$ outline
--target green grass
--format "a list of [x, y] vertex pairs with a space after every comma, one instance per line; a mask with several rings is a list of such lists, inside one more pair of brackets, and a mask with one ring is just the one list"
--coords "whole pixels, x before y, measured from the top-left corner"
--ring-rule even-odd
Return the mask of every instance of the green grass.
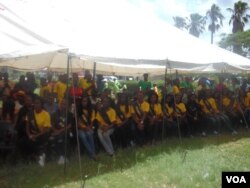
[[[250, 138], [247, 132], [242, 132], [236, 136], [227, 135], [211, 136], [204, 138], [199, 137], [183, 139], [181, 145], [178, 139], [170, 139], [153, 146], [146, 146], [142, 148], [133, 148], [117, 151], [116, 155], [112, 158], [103, 153], [99, 154], [99, 161], [95, 162], [89, 159], [84, 155], [82, 158], [83, 177], [86, 177], [85, 187], [132, 187], [191, 187], [221, 187], [221, 171], [250, 171]], [[0, 188], [44, 188], [53, 187], [57, 188], [80, 187], [80, 180], [79, 163], [77, 157], [72, 157], [66, 169], [66, 174], [64, 174], [63, 166], [59, 166], [53, 162], [48, 163], [43, 169], [34, 163], [29, 165], [19, 164], [14, 167], [6, 165], [0, 166]]]

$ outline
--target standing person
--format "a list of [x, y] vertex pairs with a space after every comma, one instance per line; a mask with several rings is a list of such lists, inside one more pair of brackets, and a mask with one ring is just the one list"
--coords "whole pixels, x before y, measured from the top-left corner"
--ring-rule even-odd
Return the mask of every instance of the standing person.
[[35, 75], [32, 73], [28, 72], [26, 75], [27, 81], [26, 79], [25, 85], [26, 93], [34, 93], [35, 89], [37, 88], [37, 84], [35, 79]]
[[[66, 160], [65, 156], [64, 158], [65, 150], [65, 130], [67, 129], [68, 136], [71, 132], [71, 128], [73, 123], [73, 114], [68, 110], [67, 112], [66, 110], [70, 108], [67, 108], [67, 102], [65, 98], [63, 99], [62, 99], [58, 109], [53, 113], [51, 117], [52, 123], [52, 130], [50, 138], [49, 137], [50, 142], [50, 146], [54, 149], [56, 153], [59, 157], [58, 162], [58, 164], [64, 164]], [[67, 122], [66, 119], [66, 112], [67, 114]]]
[[101, 143], [105, 149], [107, 153], [111, 156], [115, 155], [114, 154], [114, 151], [113, 144], [110, 137], [113, 134], [114, 130], [114, 126], [116, 122], [116, 113], [114, 109], [110, 107], [110, 98], [106, 97], [102, 99], [102, 106], [97, 112], [96, 117], [95, 117], [98, 123], [98, 127], [99, 126], [97, 131], [99, 139]]
[[88, 94], [89, 96], [93, 95], [94, 90], [95, 92], [96, 86], [95, 82], [89, 70], [86, 70], [84, 74], [84, 78], [82, 78], [79, 80], [79, 84], [81, 88], [82, 87], [84, 93]]
[[55, 92], [57, 96], [57, 102], [60, 103], [61, 101], [65, 96], [65, 94], [67, 87], [66, 82], [67, 84], [67, 75], [65, 74], [61, 75], [59, 75], [59, 78], [55, 85]]
[[138, 144], [141, 146], [145, 144], [145, 126], [147, 114], [149, 113], [149, 104], [144, 99], [144, 92], [140, 91], [138, 91], [136, 95], [136, 99], [133, 103], [131, 112], [133, 121], [133, 134], [136, 140], [137, 144]]
[[145, 129], [147, 138], [147, 140], [153, 144], [158, 138], [159, 129], [162, 124], [162, 111], [160, 103], [158, 103], [158, 95], [154, 92], [152, 91], [149, 95], [148, 101], [149, 105], [149, 111], [147, 115], [147, 121]]
[[80, 105], [78, 109], [78, 131], [79, 139], [84, 146], [87, 151], [88, 155], [93, 159], [96, 160], [96, 153], [94, 140], [93, 133], [94, 135], [92, 120], [94, 116], [94, 113], [90, 99], [87, 95], [86, 95], [82, 97]]
[[40, 97], [47, 97], [48, 94], [52, 93], [52, 89], [50, 85], [48, 85], [47, 80], [44, 78], [40, 78]]
[[148, 82], [148, 77], [149, 77], [148, 73], [144, 73], [143, 76], [143, 80], [140, 80], [138, 84], [139, 86], [139, 90], [144, 92], [146, 94], [151, 90], [152, 84], [149, 80]]

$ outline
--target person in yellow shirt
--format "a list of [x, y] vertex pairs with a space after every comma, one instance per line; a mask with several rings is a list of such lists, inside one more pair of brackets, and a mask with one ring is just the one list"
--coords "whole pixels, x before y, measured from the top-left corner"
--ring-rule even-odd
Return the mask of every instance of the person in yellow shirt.
[[113, 133], [114, 132], [114, 128], [116, 121], [116, 113], [114, 109], [110, 107], [110, 98], [107, 97], [102, 99], [102, 105], [98, 111], [97, 112], [95, 119], [96, 119], [98, 123], [98, 127], [97, 134], [98, 132], [98, 137], [101, 143], [105, 149], [107, 153], [111, 156], [115, 155], [114, 154], [114, 149], [113, 144], [110, 137]]
[[92, 159], [96, 160], [96, 156], [94, 140], [93, 133], [94, 135], [92, 120], [94, 116], [94, 114], [90, 98], [86, 95], [82, 97], [78, 112], [78, 131], [79, 139], [82, 143], [87, 151], [87, 152]]
[[174, 96], [171, 94], [166, 94], [165, 98], [162, 99], [162, 110], [164, 123], [164, 127], [162, 127], [162, 131], [163, 137], [166, 136], [168, 137], [169, 136], [177, 135], [177, 132], [178, 128], [177, 123], [174, 119], [174, 107], [173, 109], [174, 103]]
[[[207, 90], [202, 93], [201, 94], [202, 100], [201, 98], [200, 103], [203, 113], [204, 113], [204, 117], [206, 121], [206, 122], [211, 123], [210, 126], [211, 128], [211, 124], [213, 126], [212, 128], [214, 132], [214, 134], [218, 134], [218, 130], [219, 132], [222, 128], [227, 127], [231, 132], [232, 130], [232, 134], [237, 134], [237, 133], [232, 127], [231, 121], [230, 120], [226, 114], [221, 113], [217, 107], [216, 101], [215, 100], [212, 95], [212, 92], [209, 90]], [[209, 126], [208, 127], [209, 129]]]
[[172, 91], [174, 95], [179, 94], [181, 90], [180, 87], [180, 83], [179, 79], [175, 79], [174, 81], [173, 79], [173, 86]]
[[87, 95], [92, 96], [94, 91], [96, 90], [96, 84], [89, 70], [86, 70], [84, 76], [84, 78], [81, 78], [79, 81], [79, 85], [83, 90], [83, 92], [89, 94]]
[[133, 131], [133, 135], [137, 143], [138, 144], [142, 146], [144, 144], [145, 144], [145, 122], [147, 115], [149, 111], [149, 104], [144, 99], [144, 92], [142, 91], [138, 91], [136, 95], [136, 99], [132, 104], [131, 112], [132, 116], [133, 124], [132, 123], [133, 128], [131, 128], [135, 131]]
[[158, 94], [153, 91], [152, 90], [149, 94], [148, 100], [149, 106], [149, 111], [147, 115], [147, 121], [145, 129], [147, 140], [149, 142], [154, 143], [157, 139], [158, 141], [160, 127], [162, 126], [162, 111], [160, 103], [158, 101]]
[[181, 133], [184, 136], [191, 136], [192, 131], [190, 125], [188, 124], [187, 117], [187, 110], [185, 105], [182, 101], [182, 97], [181, 94], [177, 94], [178, 95], [175, 95], [174, 112], [174, 118], [179, 125]]
[[40, 81], [40, 97], [47, 97], [48, 94], [52, 93], [52, 89], [48, 84], [45, 78], [41, 78]]
[[129, 103], [128, 95], [125, 93], [118, 93], [117, 96], [117, 102], [114, 109], [115, 109], [116, 113], [116, 121], [114, 135], [115, 139], [115, 143], [119, 146], [123, 147], [124, 148], [129, 144], [132, 139], [131, 134], [131, 126], [130, 128], [131, 120], [131, 107]]
[[237, 127], [238, 122], [239, 124], [240, 114], [238, 110], [239, 103], [238, 105], [237, 99], [233, 92], [232, 93], [229, 89], [225, 89], [224, 91], [223, 89], [222, 104], [224, 113], [229, 117], [233, 124], [234, 128], [238, 128]]
[[250, 122], [250, 99], [245, 90], [241, 89], [240, 91], [239, 89], [238, 104], [237, 109], [239, 114], [244, 114], [244, 117], [247, 122]]
[[39, 154], [39, 160], [38, 162], [40, 166], [44, 166], [45, 164], [45, 154], [46, 150], [45, 146], [48, 141], [48, 140], [50, 133], [51, 125], [51, 121], [49, 113], [43, 109], [43, 103], [42, 98], [41, 98], [37, 96], [34, 100], [34, 110], [31, 110], [25, 118], [26, 124], [27, 143], [27, 147], [30, 147], [31, 151], [35, 152], [35, 153]]
[[66, 83], [67, 81], [67, 76], [65, 73], [64, 75], [60, 75], [59, 78], [59, 79], [55, 85], [55, 92], [57, 96], [57, 102], [60, 103], [61, 101], [65, 96], [66, 91], [67, 87]]

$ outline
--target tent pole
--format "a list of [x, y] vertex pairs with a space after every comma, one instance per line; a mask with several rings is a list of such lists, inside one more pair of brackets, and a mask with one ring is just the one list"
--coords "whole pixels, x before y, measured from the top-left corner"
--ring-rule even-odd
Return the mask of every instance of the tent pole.
[[[64, 150], [64, 158], [66, 159], [67, 155], [67, 130], [68, 122], [67, 124], [68, 120], [69, 104], [69, 67], [71, 60], [71, 56], [68, 52], [67, 61], [67, 81], [66, 85], [67, 83], [66, 88], [66, 112], [65, 116], [66, 118], [65, 133], [64, 137], [65, 141]], [[66, 160], [64, 162], [64, 176], [66, 173]]]
[[96, 72], [96, 62], [94, 62], [93, 69], [93, 80], [95, 80]]

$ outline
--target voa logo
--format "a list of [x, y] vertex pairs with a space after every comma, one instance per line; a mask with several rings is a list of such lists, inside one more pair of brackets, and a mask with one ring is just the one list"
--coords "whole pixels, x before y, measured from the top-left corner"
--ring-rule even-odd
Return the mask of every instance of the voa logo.
[[231, 183], [231, 182], [236, 184], [241, 183], [246, 183], [245, 177], [243, 176], [238, 177], [240, 176], [226, 176], [227, 182], [230, 183]]

